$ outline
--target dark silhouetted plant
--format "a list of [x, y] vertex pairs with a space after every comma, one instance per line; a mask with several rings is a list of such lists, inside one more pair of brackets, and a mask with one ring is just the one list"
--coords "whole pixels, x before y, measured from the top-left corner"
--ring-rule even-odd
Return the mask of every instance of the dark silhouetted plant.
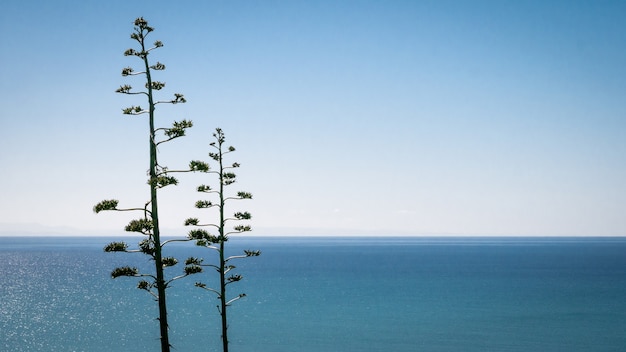
[[132, 249], [124, 242], [112, 242], [103, 249], [107, 252], [139, 252], [149, 256], [154, 262], [154, 273], [142, 273], [136, 268], [126, 266], [114, 269], [110, 275], [114, 278], [124, 276], [141, 278], [137, 287], [150, 293], [158, 303], [159, 311], [161, 352], [170, 352], [167, 316], [166, 295], [165, 290], [171, 282], [201, 270], [199, 266], [187, 266], [182, 274], [166, 280], [164, 270], [177, 264], [177, 258], [163, 256], [163, 247], [170, 242], [190, 240], [185, 238], [162, 241], [159, 224], [157, 194], [158, 190], [169, 185], [175, 185], [179, 182], [171, 174], [177, 172], [208, 171], [208, 164], [200, 161], [191, 161], [187, 170], [170, 170], [159, 163], [157, 157], [157, 146], [185, 135], [185, 131], [192, 126], [192, 122], [187, 120], [175, 121], [169, 128], [155, 128], [154, 118], [155, 106], [161, 104], [175, 104], [187, 102], [182, 94], [175, 93], [173, 100], [161, 101], [154, 101], [153, 92], [163, 89], [165, 83], [152, 80], [151, 72], [164, 70], [165, 66], [158, 62], [153, 65], [149, 64], [148, 56], [154, 50], [164, 45], [158, 40], [149, 48], [145, 38], [154, 30], [144, 18], [137, 18], [134, 23], [134, 31], [130, 37], [140, 45], [138, 49], [129, 49], [125, 51], [124, 56], [135, 56], [143, 62], [144, 68], [139, 72], [129, 67], [122, 69], [122, 76], [141, 75], [145, 77], [145, 90], [136, 91], [129, 85], [123, 85], [115, 92], [128, 95], [140, 95], [147, 98], [148, 108], [133, 106], [123, 109], [125, 115], [147, 115], [149, 119], [149, 177], [150, 199], [143, 207], [133, 208], [118, 208], [118, 200], [104, 200], [93, 207], [94, 212], [109, 211], [134, 211], [142, 213], [143, 217], [130, 221], [125, 231], [141, 233], [144, 237], [139, 243], [137, 249]]
[[231, 170], [240, 167], [238, 163], [224, 165], [224, 155], [235, 151], [234, 147], [224, 147], [225, 139], [223, 131], [218, 127], [213, 135], [216, 140], [210, 144], [216, 151], [208, 154], [218, 165], [216, 171], [207, 171], [219, 176], [219, 188], [214, 190], [210, 186], [202, 185], [197, 188], [198, 192], [212, 194], [216, 198], [215, 202], [206, 200], [197, 201], [195, 207], [202, 209], [217, 208], [219, 212], [219, 222], [203, 224], [196, 218], [190, 218], [185, 221], [185, 226], [213, 227], [217, 232], [216, 236], [201, 228], [189, 230], [188, 239], [196, 241], [197, 245], [211, 249], [217, 252], [219, 257], [217, 264], [204, 264], [203, 260], [198, 258], [189, 258], [186, 263], [190, 268], [207, 267], [215, 269], [219, 274], [221, 285], [217, 288], [212, 288], [201, 282], [196, 282], [196, 286], [216, 294], [219, 301], [218, 310], [221, 317], [222, 339], [223, 351], [228, 352], [228, 334], [227, 309], [234, 302], [246, 296], [243, 292], [231, 298], [227, 298], [227, 287], [231, 284], [242, 280], [242, 275], [230, 273], [237, 268], [232, 264], [232, 260], [261, 255], [259, 250], [245, 250], [242, 255], [225, 256], [225, 245], [230, 235], [251, 231], [250, 225], [236, 224], [231, 232], [226, 230], [227, 224], [251, 219], [251, 214], [247, 212], [235, 212], [232, 217], [225, 217], [225, 210], [227, 202], [246, 199], [252, 199], [252, 194], [245, 192], [239, 192], [232, 196], [227, 196], [224, 188], [236, 182], [236, 176]]

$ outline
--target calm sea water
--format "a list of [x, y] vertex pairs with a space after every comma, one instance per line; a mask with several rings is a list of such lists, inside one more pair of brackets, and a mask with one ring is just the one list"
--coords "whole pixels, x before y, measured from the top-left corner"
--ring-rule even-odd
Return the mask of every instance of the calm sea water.
[[[233, 254], [245, 248], [262, 249], [262, 257], [239, 260], [237, 271], [245, 276], [244, 281], [230, 286], [231, 293], [245, 292], [248, 296], [232, 305], [230, 325], [231, 350], [235, 352], [426, 351], [626, 351], [626, 238], [444, 238], [250, 238], [230, 240]], [[136, 289], [135, 278], [110, 279], [110, 270], [125, 264], [149, 269], [150, 264], [142, 254], [104, 253], [101, 248], [111, 239], [95, 238], [7, 238], [0, 238], [0, 351], [159, 351], [156, 304], [146, 292]], [[192, 286], [195, 281], [215, 282], [215, 275], [201, 274], [175, 282], [168, 291], [171, 341], [177, 351], [220, 351], [217, 302], [213, 296]], [[189, 244], [172, 244], [170, 253], [183, 259], [190, 255], [213, 259], [213, 253]], [[173, 267], [170, 274], [177, 275], [182, 268]]]

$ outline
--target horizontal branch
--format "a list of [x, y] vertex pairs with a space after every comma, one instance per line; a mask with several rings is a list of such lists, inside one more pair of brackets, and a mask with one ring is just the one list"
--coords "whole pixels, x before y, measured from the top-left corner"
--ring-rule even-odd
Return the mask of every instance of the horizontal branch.
[[155, 105], [160, 104], [167, 103], [171, 104], [186, 103], [186, 99], [185, 99], [183, 94], [177, 93], [174, 94], [174, 99], [167, 101], [158, 101], [154, 103]]
[[197, 282], [196, 281], [195, 286], [206, 290], [214, 293], [218, 295], [219, 298], [221, 296], [220, 292], [212, 288], [205, 286], [207, 285], [199, 282]]
[[[192, 169], [186, 170], [171, 170], [167, 169], [169, 170], [163, 171], [157, 174], [158, 175], [172, 173], [182, 173], [195, 172], [195, 170], [190, 170]], [[157, 145], [159, 144], [158, 142]]]
[[244, 250], [245, 255], [238, 255], [229, 257], [225, 259], [225, 263], [226, 262], [232, 259], [237, 259], [250, 257], [259, 256], [261, 255], [261, 251], [257, 250]]
[[144, 290], [154, 297], [155, 301], [158, 301], [158, 294], [157, 294], [152, 291], [148, 289], [149, 290]]
[[224, 261], [227, 262], [231, 260], [231, 259], [235, 259], [246, 258], [249, 256], [245, 255], [234, 255], [236, 256], [231, 256], [225, 259]]
[[125, 74], [121, 74], [124, 76], [134, 76], [139, 75], [146, 74], [146, 71], [141, 71], [137, 72], [131, 71], [133, 72], [129, 72]]
[[216, 265], [210, 264], [201, 264], [200, 266], [206, 267], [210, 267], [215, 269], [219, 271], [220, 269], [220, 267]]
[[113, 270], [111, 274], [111, 278], [115, 278], [123, 276], [132, 277], [150, 277], [155, 280], [157, 279], [153, 275], [147, 274], [140, 274], [137, 269], [138, 268], [125, 266], [126, 267], [119, 267]]
[[186, 273], [178, 276], [174, 277], [171, 279], [165, 282], [165, 286], [166, 288], [168, 287], [170, 283], [174, 281], [188, 276], [193, 274]]
[[93, 207], [93, 211], [96, 213], [103, 211], [121, 211], [119, 212], [128, 211], [142, 211], [148, 214], [152, 215], [151, 211], [147, 210], [147, 204], [145, 208], [123, 208], [121, 209], [117, 208], [119, 201], [114, 199], [110, 200], [104, 200], [100, 202]]
[[128, 115], [136, 116], [148, 113], [150, 112], [148, 110], [132, 111], [124, 109], [123, 112], [123, 114]]
[[168, 139], [156, 142], [155, 143], [156, 146], [159, 146], [160, 144], [168, 142], [174, 139], [179, 138], [177, 137], [172, 137], [168, 138]]
[[232, 305], [230, 304], [244, 297], [246, 297], [246, 295], [247, 294], [243, 293], [234, 298], [226, 302], [226, 303], [227, 306]]
[[174, 242], [188, 242], [194, 239], [171, 239], [169, 240], [163, 241], [161, 244], [161, 248], [163, 248], [166, 244]]
[[159, 46], [156, 46], [156, 45], [146, 50], [145, 52], [148, 53], [153, 50], [158, 48], [162, 46], [163, 45]]
[[151, 214], [151, 211], [148, 210], [143, 208], [125, 208], [121, 209], [111, 209], [113, 210], [122, 212], [125, 211], [141, 211], [146, 212], [150, 214]]
[[224, 199], [226, 200], [239, 200], [248, 199], [252, 199], [252, 194], [248, 192], [244, 192], [240, 191], [241, 192], [238, 192], [236, 197], [228, 197]]
[[214, 227], [218, 229], [219, 229], [219, 226], [215, 224], [196, 224], [193, 226], [204, 227], [210, 227], [208, 226]]
[[240, 234], [242, 233], [251, 231], [252, 230], [248, 230], [246, 231], [232, 231], [225, 233], [226, 236], [234, 234]]
[[142, 94], [148, 96], [148, 93], [143, 91], [133, 92], [127, 91], [129, 92], [119, 92], [115, 91], [118, 93], [130, 95], [138, 95]]

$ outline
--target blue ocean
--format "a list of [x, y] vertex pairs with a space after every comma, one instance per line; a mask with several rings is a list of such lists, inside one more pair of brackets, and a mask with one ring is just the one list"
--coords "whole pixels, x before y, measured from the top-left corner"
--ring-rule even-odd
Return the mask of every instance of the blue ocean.
[[[236, 272], [244, 276], [243, 281], [228, 286], [232, 296], [244, 292], [248, 296], [232, 304], [230, 311], [230, 347], [233, 352], [458, 351], [626, 351], [626, 238], [320, 238], [246, 237], [229, 240], [230, 254], [237, 254], [244, 249], [261, 249], [262, 256], [238, 260]], [[159, 351], [156, 303], [149, 294], [136, 288], [136, 278], [110, 278], [110, 271], [117, 266], [130, 265], [149, 270], [151, 264], [144, 255], [136, 253], [104, 253], [102, 249], [111, 238], [2, 237], [0, 243], [0, 351], [57, 351], [62, 352]], [[207, 272], [175, 281], [168, 291], [170, 339], [175, 351], [221, 351], [217, 298], [193, 285], [197, 281], [215, 284], [216, 273]], [[182, 260], [191, 255], [204, 258], [208, 262], [215, 259], [214, 253], [189, 243], [172, 243], [166, 253]], [[182, 267], [169, 268], [168, 275], [180, 275]]]

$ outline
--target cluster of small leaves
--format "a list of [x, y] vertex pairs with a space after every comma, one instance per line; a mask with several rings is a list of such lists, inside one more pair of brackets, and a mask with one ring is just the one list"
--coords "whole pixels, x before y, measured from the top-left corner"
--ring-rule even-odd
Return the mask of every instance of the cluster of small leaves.
[[133, 74], [134, 70], [132, 67], [127, 67], [123, 69], [122, 70], [122, 76], [128, 76]]
[[212, 191], [211, 187], [207, 185], [201, 185], [197, 187], [197, 191], [199, 192], [203, 192], [207, 193]]
[[158, 189], [171, 185], [177, 185], [178, 181], [175, 177], [166, 175], [160, 175], [149, 179], [151, 180], [147, 181], [150, 185]]
[[262, 251], [256, 250], [244, 250], [244, 252], [247, 257], [260, 256], [261, 252]]
[[153, 224], [152, 220], [146, 218], [143, 218], [139, 219], [131, 220], [127, 226], [125, 227], [125, 231], [130, 232], [137, 232], [145, 234], [149, 234], [153, 229]]
[[138, 244], [141, 252], [148, 255], [153, 255], [155, 252], [155, 246], [154, 241], [150, 238], [148, 238], [143, 240]]
[[193, 257], [189, 257], [185, 262], [185, 266], [184, 271], [186, 275], [189, 275], [199, 273], [203, 271], [202, 264], [203, 260], [199, 258]]
[[157, 63], [149, 67], [152, 69], [155, 70], [165, 70], [165, 65], [159, 62], [157, 62]]
[[145, 280], [142, 280], [138, 282], [137, 287], [139, 289], [149, 291], [156, 285], [153, 283], [151, 283]]
[[177, 138], [180, 137], [185, 136], [185, 129], [193, 127], [193, 125], [192, 121], [184, 120], [180, 121], [174, 121], [172, 127], [165, 130], [165, 135], [171, 139]]
[[199, 223], [199, 219], [195, 218], [189, 218], [185, 220], [184, 225], [185, 226], [193, 225], [197, 226]]
[[113, 210], [117, 210], [117, 206], [119, 202], [118, 200], [104, 200], [96, 204], [93, 208], [94, 213], [98, 213], [102, 211]]
[[221, 237], [212, 235], [207, 231], [203, 229], [193, 229], [188, 232], [188, 240], [196, 240], [196, 244], [199, 246], [207, 246], [214, 243], [219, 243]]
[[[132, 48], [128, 48], [124, 53], [124, 56], [133, 56], [144, 57], [142, 56], [146, 54], [145, 53], [139, 52]], [[137, 34], [134, 33], [130, 35], [133, 39], [137, 39], [139, 38]], [[134, 36], [136, 37], [133, 37]]]
[[214, 160], [217, 161], [221, 160], [220, 159], [220, 155], [217, 153], [210, 152], [208, 155]]
[[138, 276], [139, 272], [137, 268], [133, 267], [126, 266], [124, 267], [119, 267], [113, 270], [111, 274], [111, 278], [116, 278], [122, 276]]
[[140, 17], [136, 19], [135, 18], [134, 25], [139, 28], [137, 29], [144, 30], [150, 32], [154, 30], [153, 28], [148, 26], [148, 22], [142, 17]]
[[135, 115], [140, 114], [146, 112], [139, 106], [133, 106], [126, 108], [122, 109], [123, 113], [123, 114], [130, 115]]
[[210, 235], [206, 230], [202, 229], [191, 229], [188, 234], [188, 238], [191, 240], [200, 240], [208, 238]]
[[234, 275], [232, 275], [227, 278], [228, 283], [237, 282], [243, 279], [243, 276], [238, 274]]
[[197, 172], [207, 172], [211, 169], [210, 168], [209, 164], [205, 162], [196, 160], [192, 160], [189, 165], [189, 169], [192, 171]]
[[186, 100], [182, 94], [176, 93], [175, 94], [175, 99], [170, 102], [173, 104], [182, 103], [186, 103]]
[[203, 272], [203, 268], [199, 266], [195, 265], [191, 265], [189, 266], [185, 266], [184, 269], [185, 274], [188, 275], [199, 273]]
[[217, 129], [216, 127], [216, 133], [215, 131], [212, 135], [215, 139], [216, 137], [216, 142], [212, 142], [211, 145], [215, 145], [215, 143], [221, 144], [225, 142], [225, 136], [222, 129], [218, 127]]
[[107, 252], [122, 252], [127, 251], [128, 247], [128, 244], [124, 242], [112, 242], [105, 246], [104, 251]]
[[228, 185], [232, 184], [236, 182], [236, 176], [234, 173], [230, 172], [227, 172], [222, 174], [223, 183], [224, 185]]
[[196, 240], [196, 245], [202, 247], [206, 247], [210, 246], [215, 242], [205, 239], [200, 239]]
[[252, 194], [247, 192], [238, 192], [237, 195], [238, 198], [241, 199], [252, 199]]
[[162, 260], [163, 267], [170, 267], [175, 265], [179, 262], [178, 261], [176, 258], [172, 257], [163, 257]]
[[200, 209], [205, 208], [209, 208], [213, 206], [213, 203], [210, 201], [204, 200], [200, 200], [195, 203], [195, 207]]
[[203, 259], [195, 257], [190, 257], [186, 259], [185, 264], [186, 265], [202, 265]]
[[239, 220], [250, 220], [251, 218], [251, 214], [248, 212], [236, 212], [234, 215], [235, 218]]
[[238, 226], [234, 226], [234, 230], [240, 232], [247, 232], [252, 230], [252, 229], [250, 225], [236, 225]]
[[132, 88], [133, 87], [127, 84], [121, 86], [115, 91], [118, 93], [130, 94], [129, 93], [131, 92]]
[[154, 81], [153, 80], [149, 86], [147, 82], [145, 85], [145, 86], [147, 89], [160, 90], [165, 87], [165, 82]]

